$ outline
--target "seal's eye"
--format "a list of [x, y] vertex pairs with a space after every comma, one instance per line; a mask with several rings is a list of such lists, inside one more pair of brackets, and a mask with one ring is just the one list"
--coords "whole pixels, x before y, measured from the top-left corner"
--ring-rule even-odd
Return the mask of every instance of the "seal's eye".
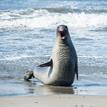
[[67, 29], [68, 29], [66, 25], [65, 27]]

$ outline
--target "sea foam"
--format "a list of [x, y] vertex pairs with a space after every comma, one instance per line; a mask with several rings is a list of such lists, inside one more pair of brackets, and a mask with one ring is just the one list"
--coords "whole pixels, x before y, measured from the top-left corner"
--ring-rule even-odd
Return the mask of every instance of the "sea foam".
[[27, 12], [27, 11], [22, 10], [18, 11], [15, 11], [11, 12], [13, 11], [3, 13], [3, 12], [1, 13], [0, 18], [0, 28], [27, 28], [31, 29], [38, 28], [54, 28], [58, 25], [61, 24], [65, 24], [72, 28], [81, 29], [81, 28], [84, 29], [84, 28], [89, 29], [97, 28], [101, 27], [100, 28], [105, 26], [106, 28], [107, 24], [107, 14], [103, 13], [99, 14], [91, 14], [82, 12], [80, 13], [69, 13], [71, 12], [65, 13], [56, 13], [52, 12], [54, 13], [48, 11], [44, 9], [45, 10], [41, 9], [43, 10], [39, 9], [41, 10], [32, 10], [31, 12], [31, 10]]

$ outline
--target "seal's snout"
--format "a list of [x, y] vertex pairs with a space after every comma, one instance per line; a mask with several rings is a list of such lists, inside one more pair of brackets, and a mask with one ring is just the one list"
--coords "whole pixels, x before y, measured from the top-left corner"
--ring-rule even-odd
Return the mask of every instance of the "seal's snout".
[[61, 25], [59, 26], [58, 26], [57, 30], [58, 32], [61, 37], [61, 39], [66, 39], [67, 34], [66, 36], [67, 29], [68, 30], [66, 25]]
[[63, 26], [59, 26], [58, 28], [59, 32], [63, 32], [65, 29], [65, 27]]

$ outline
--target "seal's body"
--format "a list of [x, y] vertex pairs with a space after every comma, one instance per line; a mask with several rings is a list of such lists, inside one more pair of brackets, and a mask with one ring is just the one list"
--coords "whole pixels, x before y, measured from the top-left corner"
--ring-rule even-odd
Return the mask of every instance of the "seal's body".
[[76, 73], [77, 77], [78, 80], [78, 66], [77, 55], [74, 47], [69, 34], [67, 26], [63, 25], [61, 25], [57, 27], [57, 34], [55, 46], [54, 46], [52, 55], [50, 61], [46, 63], [39, 65], [39, 67], [49, 67], [48, 71], [44, 72], [45, 73], [37, 71], [34, 70], [33, 75], [33, 76], [37, 78], [45, 84], [50, 85], [65, 86], [69, 86], [73, 83], [75, 75]]

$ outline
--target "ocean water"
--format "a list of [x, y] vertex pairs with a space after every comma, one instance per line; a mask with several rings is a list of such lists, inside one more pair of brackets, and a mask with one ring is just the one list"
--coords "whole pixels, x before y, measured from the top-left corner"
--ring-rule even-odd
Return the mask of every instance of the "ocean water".
[[[26, 95], [43, 95], [59, 93], [67, 93], [83, 95], [107, 95], [107, 0], [0, 0], [0, 96]], [[30, 83], [24, 81], [23, 78], [24, 73], [28, 70], [34, 70], [35, 66], [41, 63], [45, 62], [50, 58], [52, 49], [55, 41], [56, 33], [56, 27], [61, 24], [64, 24], [68, 26], [71, 37], [74, 44], [78, 55], [79, 63], [79, 80], [74, 82], [73, 89], [71, 87], [62, 89], [63, 91], [58, 87], [46, 87], [44, 86], [36, 80], [34, 80]]]

